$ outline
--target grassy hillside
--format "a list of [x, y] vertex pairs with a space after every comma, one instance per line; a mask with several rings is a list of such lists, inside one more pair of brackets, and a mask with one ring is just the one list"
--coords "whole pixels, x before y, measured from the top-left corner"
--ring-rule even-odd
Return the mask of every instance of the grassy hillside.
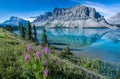
[[[49, 53], [46, 54], [44, 50], [45, 50], [45, 48], [40, 46], [37, 46], [35, 43], [26, 41], [18, 36], [2, 29], [1, 27], [0, 30], [0, 79], [107, 79], [107, 78], [109, 79], [109, 77], [104, 76], [96, 72], [92, 69], [88, 69], [86, 66], [82, 65], [75, 64], [75, 62], [71, 61], [66, 58], [63, 58], [55, 54], [56, 53], [60, 52], [52, 49], [49, 49]], [[40, 52], [40, 57], [37, 58], [35, 54], [39, 52]], [[29, 50], [27, 49], [29, 44], [30, 47], [32, 48]], [[28, 57], [28, 60], [26, 60], [26, 57]], [[29, 54], [29, 58], [28, 56], [27, 54]], [[38, 53], [37, 56], [39, 56]], [[46, 60], [47, 62], [44, 61]]]

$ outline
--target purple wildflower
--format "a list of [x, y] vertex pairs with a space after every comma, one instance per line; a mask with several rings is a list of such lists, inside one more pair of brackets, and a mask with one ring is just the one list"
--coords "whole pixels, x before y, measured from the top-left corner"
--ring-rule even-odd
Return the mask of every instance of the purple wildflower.
[[37, 58], [41, 56], [41, 54], [38, 50], [36, 53], [36, 56]]
[[25, 60], [28, 61], [30, 60], [30, 57], [28, 53], [25, 55]]
[[44, 49], [44, 53], [47, 54], [49, 53], [49, 48], [46, 46]]
[[27, 50], [29, 51], [33, 50], [32, 49], [31, 45], [29, 44], [28, 43]]
[[46, 66], [47, 64], [47, 60], [45, 59], [43, 63], [43, 66]]
[[47, 76], [48, 76], [48, 70], [46, 68], [44, 71], [44, 75]]

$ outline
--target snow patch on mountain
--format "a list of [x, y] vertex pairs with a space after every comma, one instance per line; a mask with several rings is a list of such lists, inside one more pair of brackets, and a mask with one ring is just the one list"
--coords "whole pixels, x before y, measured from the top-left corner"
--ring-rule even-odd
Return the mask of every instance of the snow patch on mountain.
[[13, 16], [8, 19], [10, 20], [7, 20], [0, 24], [1, 25], [3, 26], [10, 25], [14, 27], [18, 27], [20, 21], [22, 23], [24, 27], [26, 26], [27, 22], [27, 21], [21, 18], [14, 16]]

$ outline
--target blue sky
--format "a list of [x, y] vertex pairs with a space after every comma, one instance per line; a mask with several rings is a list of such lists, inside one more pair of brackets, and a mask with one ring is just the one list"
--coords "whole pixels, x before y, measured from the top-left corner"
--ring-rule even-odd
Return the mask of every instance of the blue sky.
[[120, 12], [120, 0], [0, 0], [0, 22], [2, 22], [7, 19], [9, 19], [10, 16], [16, 16], [21, 17], [25, 19], [27, 19], [31, 16], [37, 16], [47, 11], [51, 11], [54, 9], [52, 8], [58, 7], [62, 8], [63, 7], [69, 7], [74, 6], [79, 4], [83, 4], [87, 6], [90, 6], [96, 8], [98, 12], [99, 12], [107, 18], [113, 15], [118, 12]]

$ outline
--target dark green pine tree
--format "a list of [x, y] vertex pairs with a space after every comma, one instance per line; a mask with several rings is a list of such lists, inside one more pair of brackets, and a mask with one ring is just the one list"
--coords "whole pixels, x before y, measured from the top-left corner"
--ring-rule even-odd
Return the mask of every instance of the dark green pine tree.
[[28, 20], [26, 28], [26, 39], [28, 40], [32, 40], [32, 29], [31, 24]]
[[14, 31], [12, 30], [14, 29], [10, 26], [12, 25], [6, 25], [5, 29], [10, 32]]
[[22, 23], [19, 22], [19, 29], [21, 37], [25, 38], [25, 31], [23, 26]]
[[33, 35], [34, 33], [33, 37], [34, 35], [34, 40], [37, 41], [37, 34], [35, 25], [33, 25], [33, 32], [34, 30]]
[[45, 27], [43, 30], [42, 38], [42, 42], [41, 43], [44, 48], [47, 44], [48, 44], [46, 32]]

